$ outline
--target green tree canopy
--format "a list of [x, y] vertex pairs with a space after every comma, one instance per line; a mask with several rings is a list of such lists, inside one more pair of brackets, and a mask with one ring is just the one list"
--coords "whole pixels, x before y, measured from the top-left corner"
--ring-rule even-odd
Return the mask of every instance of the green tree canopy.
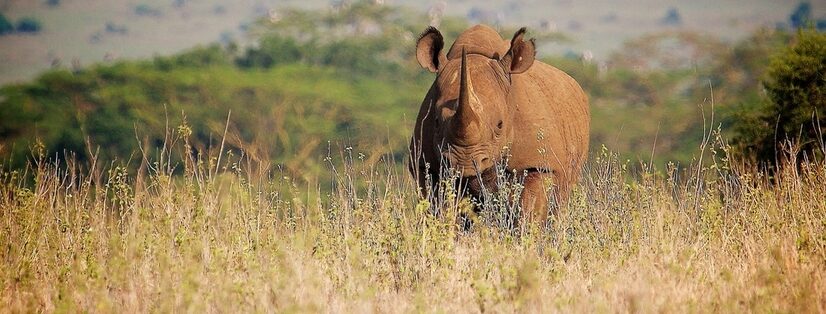
[[787, 141], [800, 145], [800, 155], [824, 157], [824, 134], [826, 130], [826, 66], [826, 35], [812, 30], [801, 30], [795, 43], [774, 57], [767, 71], [767, 77], [763, 83], [767, 93], [769, 102], [758, 112], [743, 115], [741, 131], [735, 140], [744, 152], [751, 154], [759, 161], [772, 163], [777, 159], [777, 153]]
[[6, 34], [14, 31], [14, 27], [10, 21], [6, 18], [6, 16], [1, 13], [0, 14], [0, 35]]
[[30, 17], [25, 17], [20, 20], [17, 25], [17, 31], [25, 33], [35, 33], [40, 31], [42, 27], [40, 21], [34, 18]]

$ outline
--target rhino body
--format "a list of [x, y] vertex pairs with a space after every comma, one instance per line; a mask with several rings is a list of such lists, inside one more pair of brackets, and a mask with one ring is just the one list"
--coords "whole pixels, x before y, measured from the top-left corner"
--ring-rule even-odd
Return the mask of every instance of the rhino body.
[[436, 73], [437, 77], [424, 98], [416, 122], [410, 145], [411, 157], [409, 165], [411, 173], [417, 181], [422, 192], [435, 191], [444, 167], [451, 167], [461, 173], [460, 188], [474, 197], [481, 197], [483, 190], [496, 190], [495, 164], [504, 165], [510, 174], [519, 176], [525, 187], [520, 201], [525, 218], [544, 220], [548, 214], [547, 189], [552, 188], [558, 201], [565, 202], [572, 187], [577, 182], [588, 151], [590, 119], [587, 96], [575, 80], [557, 68], [536, 60], [533, 40], [524, 40], [524, 27], [510, 40], [505, 40], [492, 28], [479, 24], [461, 34], [446, 55], [441, 51], [444, 44], [442, 36], [435, 28], [427, 28], [417, 43], [417, 59], [424, 68]]

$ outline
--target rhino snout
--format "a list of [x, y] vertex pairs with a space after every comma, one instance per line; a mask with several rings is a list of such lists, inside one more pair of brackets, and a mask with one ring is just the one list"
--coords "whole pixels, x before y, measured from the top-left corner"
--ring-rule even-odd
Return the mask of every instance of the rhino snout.
[[462, 177], [473, 176], [490, 168], [494, 165], [494, 161], [489, 157], [487, 155], [481, 154], [474, 156], [465, 157], [455, 153], [443, 152], [442, 154], [443, 158], [447, 160], [449, 165], [453, 168], [460, 171]]

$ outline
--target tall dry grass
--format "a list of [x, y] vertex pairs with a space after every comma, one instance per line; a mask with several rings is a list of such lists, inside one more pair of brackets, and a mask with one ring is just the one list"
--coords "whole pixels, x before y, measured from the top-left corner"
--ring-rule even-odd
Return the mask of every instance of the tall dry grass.
[[[823, 161], [805, 162], [799, 167], [787, 167], [771, 176], [728, 159], [724, 145], [709, 145], [705, 161], [684, 169], [673, 166], [658, 170], [621, 161], [605, 150], [596, 152], [571, 200], [547, 225], [547, 230], [527, 223], [515, 226], [501, 216], [501, 210], [513, 210], [507, 201], [486, 208], [467, 232], [456, 221], [456, 216], [470, 207], [449, 187], [432, 199], [419, 200], [411, 179], [391, 159], [367, 158], [350, 148], [325, 159], [334, 182], [327, 184], [303, 184], [275, 169], [258, 169], [242, 155], [193, 156], [186, 142], [187, 129], [183, 126], [161, 151], [141, 154], [142, 166], [136, 174], [115, 163], [55, 163], [42, 156], [25, 171], [2, 171], [0, 181], [0, 312], [58, 311], [63, 312], [431, 312], [572, 312], [826, 312], [826, 165]], [[183, 164], [168, 164], [170, 154], [181, 154]]]

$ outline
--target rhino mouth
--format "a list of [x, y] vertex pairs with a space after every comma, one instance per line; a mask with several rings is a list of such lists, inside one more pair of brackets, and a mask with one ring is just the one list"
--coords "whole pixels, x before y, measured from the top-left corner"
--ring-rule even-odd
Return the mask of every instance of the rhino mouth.
[[[516, 182], [520, 182], [529, 176], [536, 174], [552, 174], [555, 172], [546, 168], [538, 168], [534, 167], [523, 170], [519, 172], [514, 172], [506, 171], [504, 174], [505, 178], [500, 177], [501, 173], [494, 167], [492, 167], [478, 172], [475, 175], [461, 178], [461, 186], [468, 189], [471, 195], [475, 197], [480, 197], [490, 193], [498, 191], [500, 183], [507, 182], [515, 182], [510, 180], [516, 179]], [[513, 177], [515, 174], [516, 178]]]
[[469, 164], [460, 165], [462, 167], [456, 168], [461, 170], [462, 177], [477, 176], [486, 172], [494, 168], [494, 162], [490, 158], [486, 157], [482, 157], [477, 161], [473, 161]]
[[484, 195], [487, 193], [495, 192], [498, 188], [497, 171], [492, 167], [479, 172], [472, 176], [462, 178], [463, 186], [475, 197], [479, 197]]

